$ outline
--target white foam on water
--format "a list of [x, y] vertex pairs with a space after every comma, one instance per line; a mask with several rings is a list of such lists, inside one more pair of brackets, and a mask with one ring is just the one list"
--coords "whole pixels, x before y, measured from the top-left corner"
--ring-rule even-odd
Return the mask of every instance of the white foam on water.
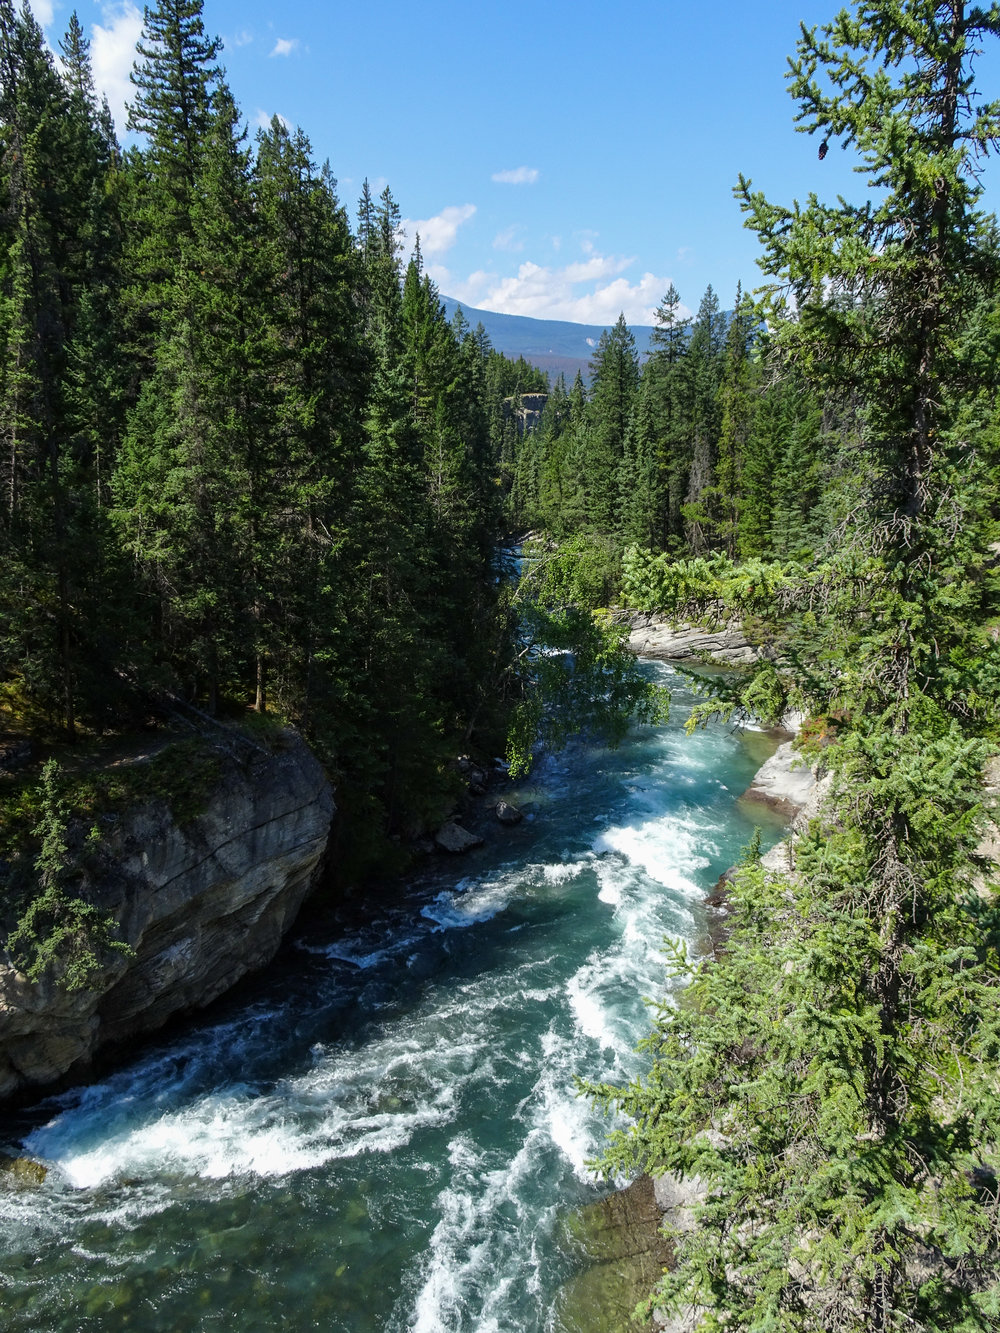
[[576, 858], [572, 860], [567, 860], [554, 864], [547, 864], [541, 867], [542, 874], [545, 882], [552, 885], [563, 884], [575, 878], [580, 872], [581, 866], [584, 862], [584, 858]]
[[707, 836], [709, 829], [696, 815], [671, 813], [636, 819], [633, 823], [606, 828], [593, 844], [595, 852], [616, 852], [631, 866], [641, 870], [652, 880], [672, 891], [689, 898], [703, 895], [704, 890], [699, 888], [695, 876], [711, 864], [711, 856], [717, 854], [717, 849]]
[[421, 916], [434, 923], [434, 930], [462, 929], [491, 920], [506, 910], [521, 886], [519, 873], [509, 873], [495, 880], [486, 880], [478, 883], [463, 881], [453, 889], [440, 892], [432, 902], [421, 909]]
[[487, 1153], [463, 1134], [449, 1144], [450, 1181], [437, 1198], [439, 1217], [427, 1247], [417, 1289], [409, 1306], [391, 1326], [411, 1333], [487, 1333], [510, 1333], [512, 1312], [523, 1292], [541, 1291], [544, 1268], [538, 1238], [550, 1232], [557, 1210], [551, 1206], [540, 1210], [529, 1200], [549, 1139], [543, 1123], [530, 1124], [519, 1149], [509, 1162], [496, 1164], [496, 1154]]
[[368, 970], [378, 966], [401, 951], [410, 941], [402, 940], [389, 947], [364, 952], [357, 941], [338, 942], [321, 949], [309, 948], [310, 952], [319, 953], [332, 961], [345, 962], [361, 970]]
[[424, 1128], [449, 1122], [455, 1115], [457, 1090], [469, 1075], [489, 1066], [482, 1042], [468, 1038], [459, 1027], [449, 1041], [439, 1044], [406, 1043], [397, 1032], [356, 1051], [314, 1049], [315, 1067], [304, 1075], [280, 1081], [272, 1090], [234, 1087], [185, 1100], [157, 1115], [150, 1115], [148, 1106], [96, 1105], [59, 1116], [30, 1135], [25, 1144], [32, 1153], [58, 1166], [65, 1179], [77, 1189], [89, 1189], [117, 1179], [161, 1174], [216, 1180], [241, 1176], [276, 1177], [312, 1169], [367, 1153], [391, 1154]]

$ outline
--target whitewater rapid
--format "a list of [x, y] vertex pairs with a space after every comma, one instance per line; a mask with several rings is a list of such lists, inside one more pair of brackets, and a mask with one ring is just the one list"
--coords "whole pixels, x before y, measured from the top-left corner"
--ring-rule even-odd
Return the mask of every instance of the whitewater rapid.
[[31, 1154], [50, 1169], [38, 1191], [0, 1192], [0, 1268], [5, 1330], [49, 1330], [313, 1329], [413, 1333], [529, 1333], [558, 1329], [558, 1292], [580, 1260], [561, 1239], [560, 1216], [601, 1192], [592, 1169], [608, 1124], [576, 1091], [574, 1077], [626, 1081], [644, 1067], [634, 1048], [649, 1026], [643, 998], [664, 995], [663, 937], [699, 943], [705, 931], [704, 894], [749, 839], [753, 828], [736, 803], [763, 755], [753, 737], [720, 726], [684, 736], [690, 693], [668, 666], [647, 664], [676, 694], [668, 727], [633, 733], [617, 752], [579, 743], [545, 761], [513, 797], [529, 818], [462, 862], [441, 862], [358, 925], [302, 935], [267, 977], [99, 1082], [48, 1100], [16, 1121], [7, 1150]]

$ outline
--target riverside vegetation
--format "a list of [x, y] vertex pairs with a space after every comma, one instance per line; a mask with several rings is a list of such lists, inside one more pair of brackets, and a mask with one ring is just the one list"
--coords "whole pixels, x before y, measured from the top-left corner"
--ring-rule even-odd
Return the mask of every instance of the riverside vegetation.
[[[1000, 35], [1000, 8], [894, 0], [854, 6], [820, 30], [803, 29], [789, 77], [800, 129], [857, 152], [869, 192], [863, 204], [774, 206], [742, 179], [736, 196], [761, 241], [767, 285], [757, 306], [740, 303], [714, 360], [705, 307], [688, 342], [675, 342], [669, 302], [662, 322], [664, 346], [645, 367], [617, 453], [619, 489], [604, 493], [608, 544], [642, 535], [633, 498], [638, 494], [661, 548], [628, 546], [619, 559], [626, 603], [677, 618], [738, 619], [770, 637], [776, 651], [694, 712], [776, 716], [789, 701], [814, 717], [803, 749], [834, 774], [831, 800], [796, 846], [792, 874], [766, 874], [752, 855], [736, 877], [725, 957], [707, 966], [675, 952], [671, 971], [690, 980], [682, 1005], [655, 1007], [650, 1072], [627, 1087], [590, 1088], [600, 1102], [626, 1110], [633, 1122], [614, 1135], [602, 1168], [698, 1176], [706, 1193], [691, 1227], [675, 1232], [675, 1263], [651, 1297], [671, 1327], [704, 1330], [983, 1330], [1000, 1328], [998, 1157], [998, 928], [994, 868], [977, 852], [985, 821], [984, 768], [998, 741], [998, 240], [995, 220], [981, 211], [981, 169], [1000, 132], [1000, 105], [976, 94], [972, 71], [980, 43]], [[609, 434], [590, 427], [565, 449], [605, 449]], [[650, 468], [654, 485], [633, 486], [639, 467]]]
[[[3, 914], [12, 951], [32, 976], [60, 940], [76, 939], [81, 985], [96, 947], [115, 944], [71, 885], [80, 878], [66, 827], [99, 828], [84, 756], [96, 741], [172, 720], [249, 719], [269, 714], [295, 722], [327, 766], [338, 790], [337, 867], [344, 883], [403, 865], [407, 840], [442, 818], [457, 791], [450, 759], [466, 747], [501, 753], [514, 715], [512, 759], [524, 767], [544, 712], [531, 698], [534, 672], [494, 551], [505, 521], [497, 470], [512, 394], [546, 386], [537, 369], [505, 359], [459, 316], [450, 324], [417, 252], [401, 271], [398, 208], [388, 187], [376, 201], [365, 185], [353, 232], [328, 166], [316, 168], [307, 137], [276, 119], [250, 145], [196, 0], [166, 0], [147, 9], [128, 121], [143, 146], [120, 150], [107, 107], [96, 102], [83, 27], [73, 13], [56, 63], [31, 12], [0, 1], [0, 366], [3, 453], [0, 462], [0, 726], [18, 742], [29, 736], [56, 761], [39, 788], [30, 770], [4, 780]], [[658, 698], [610, 636], [566, 609], [538, 606], [533, 631], [580, 647], [579, 671], [561, 671], [560, 698], [598, 720], [590, 699], [620, 685], [640, 711], [656, 714]], [[170, 801], [182, 800], [162, 755], [153, 766]], [[77, 923], [68, 934], [55, 922], [61, 911]]]
[[[611, 1141], [603, 1169], [699, 1175], [708, 1192], [651, 1304], [704, 1330], [998, 1329], [998, 917], [977, 846], [984, 822], [983, 770], [997, 743], [999, 234], [981, 205], [980, 165], [1000, 137], [1000, 105], [979, 98], [972, 77], [978, 43], [1000, 35], [1000, 8], [908, 0], [856, 5], [819, 31], [803, 30], [789, 76], [801, 130], [856, 150], [870, 192], [863, 204], [773, 206], [741, 180], [737, 197], [762, 241], [766, 290], [724, 316], [710, 288], [689, 326], [673, 288], [662, 301], [651, 357], [640, 367], [624, 318], [599, 342], [591, 384], [554, 385], [537, 428], [520, 436], [502, 399], [546, 387], [537, 373], [499, 358], [460, 318], [449, 326], [418, 256], [400, 272], [395, 201], [364, 192], [353, 234], [328, 169], [315, 170], [306, 138], [274, 121], [249, 150], [195, 0], [166, 0], [148, 10], [131, 119], [147, 146], [122, 153], [91, 89], [85, 41], [74, 17], [57, 72], [33, 20], [0, 0], [3, 178], [4, 564], [0, 585], [5, 700], [21, 726], [57, 728], [66, 739], [133, 722], [178, 695], [216, 711], [247, 706], [296, 719], [335, 773], [353, 835], [349, 865], [371, 865], [441, 807], [455, 745], [510, 736], [515, 770], [540, 733], [658, 712], [659, 699], [629, 674], [619, 630], [582, 612], [614, 602], [684, 620], [731, 621], [774, 647], [762, 662], [722, 681], [694, 715], [777, 717], [791, 704], [813, 716], [806, 734], [835, 779], [828, 811], [797, 844], [793, 875], [766, 875], [751, 855], [734, 883], [728, 948], [712, 967], [672, 960], [690, 982], [683, 1005], [655, 1008], [648, 1075], [589, 1091], [633, 1118]], [[498, 582], [492, 552], [498, 532], [524, 526], [542, 538], [520, 591]], [[578, 648], [577, 675], [531, 647]], [[540, 704], [533, 678], [563, 711]]]

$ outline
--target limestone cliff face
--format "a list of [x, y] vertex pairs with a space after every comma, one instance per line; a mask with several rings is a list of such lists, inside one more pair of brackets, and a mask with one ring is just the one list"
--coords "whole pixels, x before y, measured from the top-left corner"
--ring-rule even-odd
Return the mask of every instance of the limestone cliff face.
[[7, 962], [0, 961], [0, 1098], [84, 1072], [98, 1050], [161, 1027], [171, 1016], [203, 1007], [273, 956], [312, 885], [327, 842], [334, 811], [333, 793], [319, 763], [295, 733], [287, 732], [272, 751], [227, 746], [219, 781], [199, 816], [180, 826], [164, 803], [152, 802], [128, 812], [106, 838], [100, 880], [89, 887], [94, 900], [121, 923], [121, 935], [135, 952], [133, 958], [112, 955], [94, 988], [68, 994], [48, 978], [32, 985]]

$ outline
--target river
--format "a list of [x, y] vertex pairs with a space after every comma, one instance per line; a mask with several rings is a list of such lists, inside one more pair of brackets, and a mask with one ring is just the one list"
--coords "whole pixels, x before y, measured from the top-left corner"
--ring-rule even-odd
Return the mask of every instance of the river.
[[573, 1075], [624, 1080], [643, 1067], [633, 1048], [649, 1026], [642, 997], [663, 994], [662, 937], [704, 938], [704, 894], [752, 835], [752, 823], [735, 802], [768, 752], [766, 737], [718, 726], [684, 736], [691, 693], [668, 665], [644, 666], [674, 690], [671, 723], [655, 730], [636, 730], [616, 752], [581, 743], [545, 760], [511, 796], [529, 817], [461, 860], [442, 860], [366, 920], [302, 932], [264, 977], [107, 1077], [39, 1104], [7, 1124], [8, 1150], [32, 1155], [50, 1168], [38, 1189], [0, 1192], [0, 1305], [5, 1333], [217, 1330], [319, 1330], [352, 1333], [558, 1333], [560, 1290], [581, 1260], [561, 1239], [560, 1217], [601, 1194], [586, 1163], [598, 1152], [608, 1123], [574, 1093]]

